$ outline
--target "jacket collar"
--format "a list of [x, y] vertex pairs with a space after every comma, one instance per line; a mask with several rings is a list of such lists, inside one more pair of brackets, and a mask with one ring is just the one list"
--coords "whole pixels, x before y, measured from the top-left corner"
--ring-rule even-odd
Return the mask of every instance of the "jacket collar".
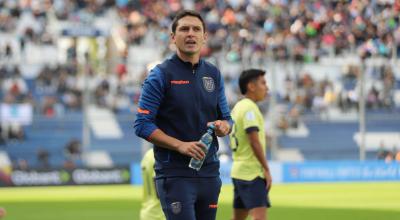
[[192, 69], [196, 69], [198, 66], [202, 64], [203, 60], [200, 58], [198, 63], [197, 63], [193, 65], [192, 64], [192, 63], [184, 61], [175, 53], [176, 54], [172, 55], [171, 59], [175, 62], [182, 64]]

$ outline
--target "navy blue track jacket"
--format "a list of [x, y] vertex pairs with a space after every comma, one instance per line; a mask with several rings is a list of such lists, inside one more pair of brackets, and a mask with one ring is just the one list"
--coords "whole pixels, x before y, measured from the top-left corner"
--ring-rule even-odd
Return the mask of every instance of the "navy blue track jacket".
[[[224, 91], [224, 85], [222, 76], [218, 69], [211, 64], [201, 59], [198, 64], [193, 66], [190, 62], [184, 62], [176, 54], [166, 60], [152, 69], [143, 84], [142, 93], [140, 97], [137, 112], [136, 119], [134, 124], [136, 135], [146, 139], [158, 128], [168, 135], [185, 142], [194, 141], [198, 141], [207, 129], [207, 122], [211, 122], [217, 120], [226, 120], [233, 124]], [[212, 144], [202, 167], [198, 172], [188, 167], [190, 157], [162, 147], [154, 146], [156, 178], [169, 177], [214, 177], [219, 175], [219, 161], [217, 156], [218, 144], [217, 139], [214, 134], [214, 140]]]

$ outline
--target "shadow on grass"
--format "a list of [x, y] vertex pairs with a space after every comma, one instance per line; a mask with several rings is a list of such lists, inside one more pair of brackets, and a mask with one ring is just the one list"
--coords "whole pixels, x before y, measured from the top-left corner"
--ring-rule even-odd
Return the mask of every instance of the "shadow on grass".
[[[7, 208], [8, 215], [3, 220], [95, 220], [138, 220], [141, 202], [133, 199], [131, 200], [118, 200], [96, 201], [51, 202], [1, 202], [0, 206]], [[269, 212], [270, 219], [289, 220], [369, 220], [398, 220], [400, 215], [400, 211], [371, 210], [353, 209], [339, 209], [317, 208], [287, 207], [278, 206], [270, 209]], [[219, 205], [217, 220], [229, 220], [231, 217], [231, 204], [224, 203]]]
[[[284, 207], [280, 206], [278, 207], [273, 207], [268, 210], [269, 214], [269, 219], [278, 220], [378, 220], [398, 220], [400, 215], [400, 209], [398, 212], [394, 211], [378, 210], [349, 209], [325, 208], [295, 207]], [[231, 209], [231, 204], [220, 204], [219, 207], [217, 217], [218, 220], [229, 220], [231, 215], [232, 207]]]
[[59, 201], [51, 202], [12, 202], [0, 203], [0, 206], [6, 207], [7, 213], [7, 217], [1, 220], [79, 220], [139, 220], [139, 212], [141, 204], [135, 200], [108, 200], [106, 201], [73, 201], [63, 202]]

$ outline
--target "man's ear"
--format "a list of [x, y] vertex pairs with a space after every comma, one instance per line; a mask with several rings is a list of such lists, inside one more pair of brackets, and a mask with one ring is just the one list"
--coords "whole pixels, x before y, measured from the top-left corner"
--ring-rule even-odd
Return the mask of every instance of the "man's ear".
[[204, 34], [203, 42], [205, 45], [208, 39], [208, 34], [206, 31]]
[[173, 43], [175, 43], [175, 35], [172, 31], [170, 34], [170, 38]]
[[253, 82], [249, 82], [247, 85], [247, 92], [245, 93], [252, 92], [255, 90], [255, 86]]

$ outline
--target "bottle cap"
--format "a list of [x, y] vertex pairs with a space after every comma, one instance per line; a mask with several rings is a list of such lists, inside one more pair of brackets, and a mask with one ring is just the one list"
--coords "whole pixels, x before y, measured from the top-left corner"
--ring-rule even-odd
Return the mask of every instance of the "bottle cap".
[[212, 123], [208, 125], [208, 128], [214, 130], [215, 128], [215, 127], [214, 123]]

